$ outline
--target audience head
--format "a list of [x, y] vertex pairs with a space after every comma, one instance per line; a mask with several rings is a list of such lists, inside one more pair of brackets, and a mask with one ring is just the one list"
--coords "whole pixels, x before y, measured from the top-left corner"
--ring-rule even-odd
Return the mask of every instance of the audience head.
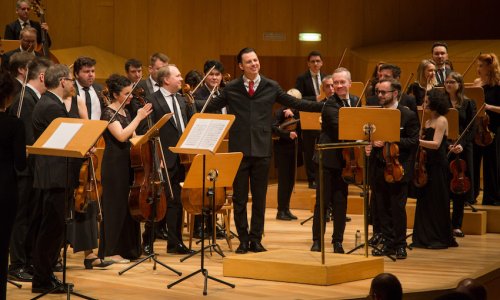
[[397, 277], [390, 273], [381, 273], [374, 278], [371, 283], [369, 296], [374, 300], [398, 300], [402, 299], [403, 292], [402, 291], [402, 287], [400, 282]]
[[459, 282], [457, 286], [456, 291], [464, 293], [468, 295], [474, 300], [486, 300], [487, 298], [487, 292], [485, 287], [480, 283], [476, 280], [471, 278], [466, 278]]

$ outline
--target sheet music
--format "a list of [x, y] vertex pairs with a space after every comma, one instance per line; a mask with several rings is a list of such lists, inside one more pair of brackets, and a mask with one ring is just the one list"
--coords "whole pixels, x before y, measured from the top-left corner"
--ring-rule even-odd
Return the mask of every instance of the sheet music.
[[199, 118], [195, 120], [195, 121], [188, 136], [186, 138], [180, 148], [205, 149], [209, 150], [213, 152], [218, 141], [221, 137], [229, 123], [229, 120], [209, 119], [205, 119]]
[[83, 125], [84, 124], [78, 123], [66, 123], [62, 122], [59, 126], [45, 143], [42, 147], [45, 148], [64, 149], [66, 146], [73, 138]]

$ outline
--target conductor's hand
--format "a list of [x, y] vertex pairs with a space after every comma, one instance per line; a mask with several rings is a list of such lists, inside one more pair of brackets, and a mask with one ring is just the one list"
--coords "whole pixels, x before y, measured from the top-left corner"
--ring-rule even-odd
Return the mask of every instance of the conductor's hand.
[[145, 119], [153, 110], [152, 109], [152, 104], [150, 103], [148, 103], [141, 108], [137, 111], [137, 117], [141, 120]]

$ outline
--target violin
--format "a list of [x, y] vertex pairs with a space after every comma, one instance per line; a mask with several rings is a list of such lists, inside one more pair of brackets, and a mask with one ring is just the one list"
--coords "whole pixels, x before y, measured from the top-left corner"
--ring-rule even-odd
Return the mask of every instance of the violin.
[[343, 158], [346, 163], [344, 168], [342, 170], [342, 179], [348, 184], [352, 184], [361, 185], [363, 182], [363, 169], [359, 163], [359, 157], [361, 156], [361, 152], [360, 148], [356, 147], [346, 148], [342, 149], [342, 154]]
[[494, 133], [492, 133], [489, 129], [489, 116], [486, 114], [483, 115], [478, 117], [476, 133], [475, 132], [474, 140], [477, 145], [480, 146], [484, 147], [490, 145], [493, 141], [494, 137]]
[[453, 176], [450, 182], [450, 190], [455, 194], [459, 195], [467, 193], [471, 187], [470, 179], [464, 174], [467, 169], [466, 163], [462, 158], [461, 160], [457, 154], [455, 158], [450, 164], [450, 169]]
[[100, 196], [102, 193], [102, 186], [96, 176], [98, 163], [98, 159], [95, 154], [91, 154], [83, 163], [80, 169], [79, 178], [79, 185], [74, 194], [75, 205], [74, 206], [76, 212], [85, 213], [88, 206], [91, 201], [97, 201], [99, 209], [98, 216], [98, 221], [102, 221], [102, 216], [100, 200]]
[[397, 182], [401, 181], [404, 175], [404, 170], [398, 159], [399, 155], [399, 146], [395, 143], [384, 143], [383, 155], [386, 165], [384, 169], [384, 178], [386, 182], [391, 183]]
[[290, 132], [295, 131], [297, 130], [297, 126], [300, 121], [300, 119], [295, 119], [292, 115], [291, 117], [285, 118], [285, 120], [277, 127], [280, 129], [285, 130]]
[[[129, 208], [131, 216], [138, 221], [152, 221], [157, 222], [163, 219], [166, 213], [167, 207], [167, 196], [164, 183], [166, 181], [169, 192], [170, 199], [173, 195], [167, 170], [161, 167], [161, 161], [166, 169], [166, 165], [158, 136], [156, 138], [140, 145], [134, 146], [130, 150], [131, 166], [134, 172], [134, 181], [130, 189], [129, 198]], [[142, 105], [147, 104], [139, 91], [134, 94]], [[147, 119], [150, 129], [153, 125], [152, 118], [150, 114]], [[166, 172], [165, 181], [162, 169]]]

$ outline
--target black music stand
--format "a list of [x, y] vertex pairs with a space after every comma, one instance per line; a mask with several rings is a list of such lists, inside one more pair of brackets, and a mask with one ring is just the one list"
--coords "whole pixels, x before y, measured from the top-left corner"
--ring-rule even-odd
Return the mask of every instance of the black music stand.
[[[153, 181], [151, 184], [152, 191], [151, 192], [152, 197], [148, 201], [151, 208], [148, 220], [147, 220], [151, 225], [149, 244], [151, 251], [149, 255], [140, 259], [133, 264], [118, 272], [119, 276], [140, 264], [150, 259], [153, 261], [153, 270], [156, 270], [156, 263], [166, 268], [180, 276], [182, 275], [182, 273], [163, 263], [157, 259], [158, 254], [154, 252], [154, 242], [157, 213], [157, 204], [160, 200], [161, 186], [165, 186], [169, 188], [165, 193], [169, 193], [171, 198], [173, 198], [172, 190], [170, 180], [167, 172], [165, 177], [161, 172], [161, 166], [155, 166], [155, 173]], [[170, 113], [165, 115], [147, 131], [144, 135], [135, 137], [130, 140], [133, 146], [137, 147], [147, 142], [152, 142], [153, 146], [151, 147], [156, 147], [157, 144], [160, 149], [152, 149], [152, 155], [158, 152], [161, 156], [161, 160], [166, 165], [159, 135], [160, 128], [174, 115]], [[159, 163], [154, 156], [153, 158], [154, 161]]]
[[[235, 153], [215, 154], [223, 139], [235, 119], [235, 115], [211, 114], [198, 114], [192, 116], [183, 134], [175, 147], [168, 148], [175, 153], [198, 154], [192, 164], [189, 172], [184, 184], [184, 188], [193, 187], [202, 188], [202, 213], [205, 209], [205, 194], [206, 186], [212, 182], [212, 185], [227, 186], [227, 181], [231, 186], [243, 155], [241, 152]], [[194, 272], [168, 285], [168, 289], [201, 272], [204, 277], [204, 284], [203, 295], [207, 295], [207, 291], [208, 279], [224, 284], [232, 288], [236, 288], [234, 284], [221, 280], [209, 275], [204, 263], [205, 254], [204, 233], [201, 240], [201, 255], [200, 268]], [[229, 168], [215, 177], [215, 170]], [[214, 244], [207, 246], [211, 249], [219, 248], [218, 244]], [[224, 161], [215, 159], [222, 158], [225, 157]], [[204, 218], [202, 218], [202, 226], [204, 226]], [[214, 208], [215, 206], [213, 202], [215, 198], [211, 201]], [[209, 163], [207, 168], [207, 158]], [[209, 168], [209, 173], [205, 171]], [[215, 217], [215, 211], [212, 216]], [[217, 181], [213, 180], [217, 177]]]
[[[63, 279], [61, 284], [48, 291], [37, 296], [31, 299], [38, 299], [44, 296], [62, 288], [66, 292], [68, 300], [73, 295], [86, 299], [92, 300], [95, 299], [73, 291], [74, 284], [66, 282], [67, 248], [67, 225], [72, 219], [74, 215], [74, 202], [70, 196], [69, 187], [69, 158], [84, 158], [86, 154], [97, 141], [107, 127], [107, 121], [90, 120], [86, 120], [71, 118], [58, 118], [52, 121], [52, 122], [32, 146], [27, 146], [28, 153], [41, 155], [62, 157], [66, 158], [66, 174], [65, 197], [66, 200], [65, 207], [66, 214], [63, 235], [64, 242], [63, 247]], [[70, 132], [62, 130], [75, 126], [81, 126], [75, 130]], [[70, 138], [65, 143], [60, 141], [65, 139]]]

